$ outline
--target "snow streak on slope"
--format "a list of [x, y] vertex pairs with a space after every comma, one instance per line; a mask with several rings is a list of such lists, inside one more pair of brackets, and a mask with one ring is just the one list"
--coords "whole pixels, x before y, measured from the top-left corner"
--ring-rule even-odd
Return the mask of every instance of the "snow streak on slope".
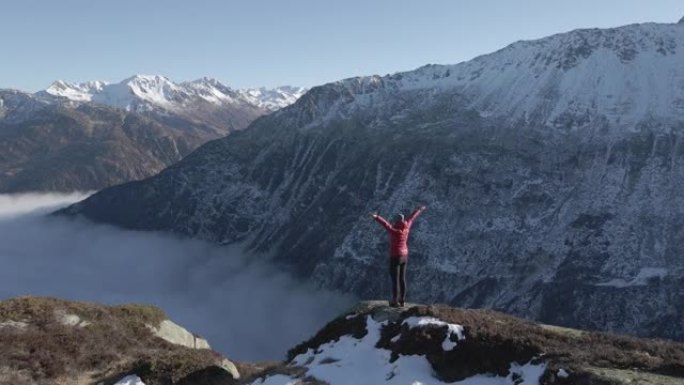
[[464, 334], [464, 328], [460, 325], [450, 324], [435, 318], [429, 317], [409, 317], [403, 322], [411, 328], [417, 328], [429, 326], [434, 326], [438, 327], [447, 326], [448, 331], [442, 344], [442, 349], [446, 351], [453, 350], [457, 345], [457, 343], [451, 340], [455, 339], [459, 341], [465, 339]]

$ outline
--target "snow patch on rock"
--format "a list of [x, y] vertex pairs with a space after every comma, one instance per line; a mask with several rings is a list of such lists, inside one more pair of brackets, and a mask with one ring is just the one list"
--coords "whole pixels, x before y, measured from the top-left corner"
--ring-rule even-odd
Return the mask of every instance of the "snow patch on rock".
[[279, 374], [265, 378], [259, 379], [252, 383], [252, 385], [296, 385], [301, 384], [301, 381], [285, 375]]
[[145, 385], [145, 383], [136, 375], [130, 375], [123, 378], [114, 384], [115, 385]]
[[[292, 364], [307, 369], [306, 375], [333, 385], [342, 384], [438, 384], [445, 383], [435, 378], [430, 364], [424, 356], [415, 355], [405, 356], [401, 355], [397, 360], [391, 361], [391, 351], [375, 347], [381, 336], [381, 329], [389, 321], [377, 322], [370, 316], [366, 316], [367, 335], [359, 339], [349, 336], [342, 336], [336, 341], [332, 341], [293, 358]], [[505, 377], [486, 374], [477, 375], [458, 382], [459, 385], [511, 385], [515, 384], [538, 385], [546, 364], [530, 364], [520, 365], [512, 362], [509, 375]], [[435, 318], [423, 317], [411, 317], [404, 322], [411, 327], [448, 326], [452, 332], [462, 338], [462, 328], [458, 325], [449, 324]], [[286, 385], [296, 383], [296, 379], [286, 376], [278, 375], [255, 381], [252, 385]]]
[[92, 324], [88, 321], [82, 320], [79, 315], [66, 313], [64, 310], [58, 309], [54, 311], [54, 315], [57, 322], [61, 323], [62, 325], [82, 328]]
[[465, 339], [463, 326], [455, 324], [450, 324], [433, 317], [409, 317], [402, 323], [407, 325], [412, 329], [418, 327], [426, 327], [431, 326], [442, 327], [446, 326], [448, 328], [448, 332], [442, 344], [443, 350], [448, 351], [452, 350], [457, 346], [456, 342], [452, 341], [452, 336], [456, 336], [456, 340], [460, 341]]

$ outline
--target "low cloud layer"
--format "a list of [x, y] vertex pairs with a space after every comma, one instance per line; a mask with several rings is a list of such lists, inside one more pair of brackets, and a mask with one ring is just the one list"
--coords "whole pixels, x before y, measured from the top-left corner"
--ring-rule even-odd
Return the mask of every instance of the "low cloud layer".
[[220, 247], [202, 242], [176, 239], [164, 234], [126, 231], [106, 226], [60, 218], [46, 218], [43, 214], [63, 205], [81, 199], [84, 195], [74, 194], [69, 196], [45, 195], [0, 196], [0, 300], [21, 295], [38, 295], [111, 304], [126, 303], [146, 303], [160, 306], [176, 322], [207, 338], [215, 349], [236, 360], [271, 360], [283, 358], [286, 350], [307, 338], [351, 304], [352, 298], [340, 294], [318, 290], [299, 282], [266, 262], [253, 261], [242, 255], [237, 247]]

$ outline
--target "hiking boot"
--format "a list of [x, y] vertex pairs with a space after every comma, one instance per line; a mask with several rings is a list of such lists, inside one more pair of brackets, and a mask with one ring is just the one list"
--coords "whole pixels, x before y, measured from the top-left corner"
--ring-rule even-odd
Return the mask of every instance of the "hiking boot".
[[390, 300], [389, 302], [389, 306], [393, 308], [397, 308], [400, 307], [399, 302], [398, 302], [394, 300]]
[[398, 307], [404, 307], [405, 305], [405, 304], [404, 300], [400, 300], [398, 303]]

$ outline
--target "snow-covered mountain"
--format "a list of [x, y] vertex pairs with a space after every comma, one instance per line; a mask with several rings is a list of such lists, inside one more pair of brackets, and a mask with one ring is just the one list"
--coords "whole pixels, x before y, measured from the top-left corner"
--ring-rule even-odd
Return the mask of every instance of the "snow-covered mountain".
[[684, 340], [684, 261], [680, 251], [684, 236], [684, 65], [684, 24], [648, 23], [609, 29], [578, 30], [533, 41], [517, 42], [497, 52], [455, 65], [430, 65], [394, 75], [353, 78], [313, 88], [291, 106], [260, 119], [239, 134], [212, 142], [148, 181], [108, 189], [71, 208], [67, 212], [130, 228], [169, 231], [222, 243], [243, 242], [253, 250], [272, 254], [277, 261], [323, 286], [349, 291], [367, 298], [387, 295], [385, 234], [366, 214], [375, 211], [388, 215], [424, 204], [428, 207], [411, 234], [410, 296], [420, 301], [493, 308], [550, 323]]
[[59, 80], [51, 84], [45, 91], [46, 94], [54, 96], [63, 97], [71, 100], [83, 102], [91, 101], [94, 95], [102, 92], [107, 83], [100, 81], [92, 81], [81, 83], [69, 83]]
[[483, 117], [501, 119], [508, 125], [543, 126], [554, 128], [578, 128], [590, 123], [589, 118], [599, 115], [613, 127], [621, 129], [655, 118], [662, 120], [679, 121], [684, 111], [684, 68], [681, 64], [684, 59], [684, 24], [662, 24], [648, 23], [610, 29], [577, 30], [538, 40], [517, 42], [497, 52], [455, 65], [427, 65], [416, 70], [383, 77], [376, 76], [347, 79], [327, 86], [346, 98], [336, 98], [336, 105], [327, 112], [329, 117], [335, 117], [373, 106], [381, 106], [391, 102], [397, 92], [426, 92], [426, 98], [413, 107], [430, 106], [446, 95], [457, 95], [463, 99], [464, 107], [473, 109]]
[[233, 90], [215, 80], [204, 78], [191, 82], [176, 84], [161, 76], [135, 76], [114, 85], [99, 81], [74, 84], [59, 81], [52, 84], [47, 90], [32, 94], [14, 90], [0, 90], [0, 176], [0, 192], [93, 190], [150, 176], [179, 160], [200, 145], [244, 128], [257, 118], [292, 103], [303, 93], [303, 88], [283, 87], [272, 90]]
[[194, 108], [196, 104], [204, 102], [220, 106], [230, 105], [237, 106], [251, 105], [269, 111], [274, 111], [292, 103], [306, 91], [302, 88], [286, 86], [273, 89], [252, 89], [234, 90], [215, 79], [204, 78], [189, 82], [177, 84], [165, 77], [159, 76], [136, 75], [117, 83], [110, 84], [100, 81], [93, 81], [82, 83], [69, 83], [62, 81], [57, 81], [39, 94], [45, 96], [60, 97], [79, 102], [88, 101], [124, 109], [142, 112], [158, 108], [181, 111]]
[[256, 89], [241, 89], [237, 91], [242, 97], [251, 103], [258, 105], [272, 111], [274, 111], [292, 104], [307, 91], [305, 88], [288, 86], [284, 86], [273, 89], [260, 88]]

